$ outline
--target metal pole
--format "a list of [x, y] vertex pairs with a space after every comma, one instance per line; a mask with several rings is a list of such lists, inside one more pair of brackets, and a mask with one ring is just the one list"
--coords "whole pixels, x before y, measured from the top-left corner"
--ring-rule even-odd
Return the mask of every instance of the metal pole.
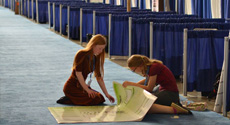
[[111, 31], [111, 22], [112, 14], [109, 14], [109, 21], [108, 34], [108, 46], [109, 44], [108, 49], [108, 55], [109, 59], [111, 59], [110, 50], [110, 45], [111, 45], [110, 41], [111, 33], [110, 35]]
[[67, 9], [67, 24], [68, 28], [67, 32], [68, 36], [68, 39], [70, 39], [70, 6], [68, 6]]
[[132, 51], [132, 17], [129, 17], [129, 57], [131, 57]]
[[29, 0], [27, 0], [27, 10], [28, 14], [27, 12], [28, 19], [29, 17], [30, 11], [29, 10], [30, 6], [29, 5]]
[[93, 14], [93, 35], [95, 35], [95, 29], [96, 21], [95, 23], [96, 19], [96, 11], [94, 9]]
[[83, 12], [82, 14], [82, 8], [80, 8], [80, 43], [82, 46], [82, 18], [83, 14], [82, 16]]
[[59, 12], [60, 10], [59, 15], [59, 19], [60, 25], [59, 23], [60, 28], [59, 26], [59, 32], [61, 36], [62, 34], [62, 4], [60, 4], [59, 7]]
[[49, 26], [49, 30], [51, 27], [51, 15], [50, 6], [50, 2], [48, 2], [48, 18]]
[[38, 24], [39, 22], [39, 12], [38, 9], [39, 11], [38, 6], [38, 0], [36, 0], [36, 20]]
[[34, 13], [33, 9], [34, 7], [33, 6], [34, 0], [31, 0], [32, 6], [31, 4], [32, 12], [32, 20], [34, 20]]
[[53, 3], [53, 28], [55, 32], [55, 3]]
[[149, 56], [150, 54], [150, 59], [154, 58], [153, 57], [153, 22], [150, 22], [150, 51]]
[[225, 66], [224, 70], [223, 83], [223, 116], [227, 117], [226, 104], [227, 106], [227, 80], [228, 68], [229, 52], [229, 38], [227, 37], [225, 37], [224, 50], [224, 62]]
[[183, 60], [183, 92], [184, 96], [187, 96], [187, 34], [188, 30], [186, 27], [184, 30], [184, 45]]

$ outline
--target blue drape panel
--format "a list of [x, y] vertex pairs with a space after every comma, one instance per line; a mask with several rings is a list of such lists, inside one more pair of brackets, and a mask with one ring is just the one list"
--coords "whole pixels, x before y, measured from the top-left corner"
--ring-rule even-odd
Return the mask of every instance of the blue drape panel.
[[33, 20], [36, 20], [36, 2], [33, 2], [33, 18], [34, 16]]
[[178, 0], [178, 13], [180, 14], [184, 14], [185, 12], [185, 5], [184, 0]]
[[67, 23], [67, 6], [63, 6], [62, 9], [62, 33], [63, 35], [67, 35], [66, 29]]
[[144, 19], [137, 20], [139, 19], [133, 19], [132, 22], [132, 48], [131, 50], [132, 54], [139, 54], [144, 55], [148, 57], [149, 57], [149, 33], [150, 29], [149, 26], [150, 28], [149, 21]]
[[212, 18], [211, 7], [211, 1], [209, 0], [203, 0], [203, 18]]
[[[173, 11], [175, 11], [175, 0], [170, 0], [169, 2], [170, 6], [170, 10]], [[151, 5], [152, 5], [152, 4], [151, 3]]]
[[[166, 64], [166, 66], [170, 68], [174, 75], [178, 76], [182, 74], [182, 67], [183, 47], [183, 29], [186, 28], [190, 29], [199, 28], [212, 28], [225, 29], [229, 29], [230, 24], [222, 23], [215, 23], [209, 22], [211, 23], [173, 23], [169, 24], [165, 23], [154, 23], [153, 28], [153, 57], [162, 61]], [[218, 65], [218, 67], [222, 65], [222, 63], [218, 61], [216, 62]], [[215, 38], [213, 38], [213, 41], [218, 41], [219, 37]], [[220, 49], [217, 48], [215, 49], [217, 54]], [[222, 58], [220, 57], [215, 57], [218, 58]], [[217, 22], [219, 21], [218, 19]]]
[[24, 2], [23, 6], [24, 5], [23, 11], [24, 13], [23, 12], [24, 16], [27, 16], [28, 14], [28, 10], [27, 12], [28, 5], [27, 0], [22, 1]]
[[[48, 22], [48, 2], [46, 1], [38, 1], [38, 9], [39, 13], [38, 11], [39, 15], [38, 14], [39, 17], [39, 23], [44, 23]], [[56, 12], [58, 10], [56, 9], [55, 9]], [[58, 12], [59, 15], [59, 11]], [[58, 9], [59, 10], [59, 7]]]
[[225, 18], [230, 18], [230, 0], [226, 0], [226, 5], [225, 3], [226, 7], [225, 6], [226, 10]]
[[69, 28], [70, 32], [69, 34], [71, 39], [80, 39], [79, 28], [80, 30], [80, 8], [70, 8], [70, 21]]
[[187, 71], [188, 76], [187, 83], [188, 83], [187, 90], [190, 91], [196, 90], [199, 91], [211, 91], [213, 86], [213, 81], [214, 83], [215, 79], [216, 74], [220, 71], [222, 67], [221, 63], [223, 63], [223, 51], [224, 45], [223, 47], [224, 35], [225, 37], [227, 33], [228, 35], [228, 31], [188, 31], [188, 41], [187, 60], [188, 64], [187, 65]]
[[204, 18], [212, 18], [211, 7], [211, 1], [209, 0], [191, 0], [192, 14], [197, 15], [199, 16], [197, 17]]
[[110, 0], [110, 4], [113, 5], [114, 5], [114, 0]]
[[111, 30], [110, 45], [110, 53], [111, 55], [128, 56], [128, 52], [129, 32], [128, 16], [112, 16], [111, 23]]
[[7, 7], [9, 7], [8, 0], [5, 0], [5, 7], [9, 8]]
[[53, 27], [53, 4], [54, 3], [50, 2], [50, 26]]
[[164, 45], [165, 47], [164, 43], [165, 45], [164, 40], [165, 24], [153, 24], [153, 58], [160, 60], [164, 62], [165, 62], [165, 52]]
[[108, 35], [108, 22], [109, 16], [108, 18], [108, 13], [97, 13], [96, 11], [96, 24], [95, 28], [96, 30], [96, 34]]
[[[55, 3], [55, 29], [54, 30], [59, 32], [60, 31], [60, 9], [59, 9], [59, 4], [57, 4]], [[40, 14], [39, 14], [40, 15]], [[40, 17], [40, 16], [39, 16]], [[39, 20], [40, 20], [40, 19]]]
[[29, 17], [27, 18], [32, 18], [32, 1], [31, 0], [27, 0], [29, 1], [29, 11], [28, 9], [29, 13]]
[[164, 64], [175, 73], [174, 68], [173, 70], [174, 65], [178, 65], [173, 63], [175, 60], [173, 59], [174, 55], [175, 49], [177, 45], [176, 41], [174, 41], [174, 31], [173, 26], [168, 26], [171, 24], [166, 24], [165, 27], [165, 32], [164, 37], [165, 49], [164, 47], [165, 53], [165, 62]]
[[181, 75], [182, 71], [182, 64], [183, 46], [183, 30], [186, 26], [187, 25], [177, 24], [167, 24], [161, 23], [163, 24], [154, 24], [153, 27], [153, 58], [159, 59], [160, 60], [172, 71], [174, 75], [178, 76]]
[[83, 8], [83, 14], [82, 18], [83, 16], [82, 23], [82, 42], [86, 42], [86, 35], [89, 34], [93, 34], [93, 10], [89, 9], [85, 9], [85, 11]]

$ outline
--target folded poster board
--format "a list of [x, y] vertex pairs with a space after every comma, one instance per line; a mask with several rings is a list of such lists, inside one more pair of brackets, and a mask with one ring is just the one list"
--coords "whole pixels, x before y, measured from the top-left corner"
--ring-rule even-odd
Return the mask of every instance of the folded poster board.
[[120, 83], [114, 82], [113, 81], [113, 85], [117, 100], [117, 105], [109, 106], [110, 105], [102, 106], [83, 106], [61, 107], [48, 107], [49, 110], [58, 123], [76, 123], [95, 122], [115, 122], [136, 121], [141, 121], [144, 117], [156, 99], [158, 97], [156, 97], [142, 88], [131, 86], [124, 88]]

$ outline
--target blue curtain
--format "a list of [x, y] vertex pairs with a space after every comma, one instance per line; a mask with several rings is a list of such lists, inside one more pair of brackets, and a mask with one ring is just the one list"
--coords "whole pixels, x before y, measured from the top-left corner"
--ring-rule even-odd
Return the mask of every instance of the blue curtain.
[[175, 11], [175, 0], [170, 0], [169, 2], [170, 6], [170, 10], [173, 11]]
[[178, 13], [180, 14], [184, 14], [185, 12], [185, 4], [184, 0], [178, 0]]
[[29, 13], [29, 17], [27, 18], [32, 18], [32, 2], [33, 1], [29, 0], [29, 11], [28, 9]]
[[[55, 4], [55, 29], [54, 30], [59, 32], [60, 30], [60, 13], [59, 4]], [[39, 11], [39, 20], [43, 20], [43, 18], [40, 19], [40, 16], [43, 17], [42, 14], [41, 15]]]
[[226, 10], [225, 8], [226, 11], [225, 18], [230, 18], [230, 0], [226, 0], [226, 5], [225, 3], [226, 8], [225, 6]]
[[146, 9], [146, 1], [145, 0], [141, 0], [140, 5], [140, 9]]
[[33, 10], [34, 14], [33, 12], [33, 18], [34, 16], [33, 20], [36, 20], [36, 2], [33, 2]]
[[106, 12], [103, 13], [103, 12], [100, 13], [96, 12], [96, 24], [95, 28], [96, 30], [96, 34], [108, 35], [108, 13]]
[[228, 31], [188, 31], [188, 40], [187, 61], [187, 71], [188, 76], [187, 83], [188, 83], [187, 90], [190, 91], [196, 90], [199, 91], [211, 91], [213, 86], [213, 82], [215, 81], [215, 77], [217, 73], [221, 70], [223, 61], [223, 54], [224, 43], [223, 45], [224, 38], [228, 33]]
[[128, 56], [128, 49], [129, 35], [128, 20], [128, 16], [124, 15], [122, 16], [112, 16], [111, 23], [111, 27], [110, 46], [110, 53], [111, 55]]
[[133, 19], [132, 22], [132, 48], [131, 50], [132, 54], [139, 54], [144, 55], [148, 57], [149, 57], [149, 34], [150, 28], [149, 21], [145, 19]]
[[80, 25], [80, 8], [70, 8], [70, 20], [69, 29], [70, 33], [69, 34], [71, 39], [80, 39], [80, 31], [79, 33]]
[[211, 1], [209, 0], [203, 0], [203, 9], [204, 7], [203, 14], [203, 18], [212, 18], [211, 7]]
[[160, 23], [158, 24], [153, 24], [153, 31], [154, 29], [153, 34], [153, 58], [160, 60], [164, 62], [165, 62], [165, 52], [164, 45], [165, 47], [164, 43], [165, 45], [164, 40], [165, 24], [161, 23], [163, 24]]
[[67, 6], [63, 6], [62, 9], [62, 25], [61, 23], [62, 27], [62, 33], [63, 35], [67, 35], [66, 29], [67, 23]]
[[209, 0], [191, 0], [192, 14], [197, 15], [199, 16], [197, 17], [204, 18], [212, 18], [211, 7], [211, 1]]
[[114, 5], [114, 0], [110, 0], [110, 4], [113, 5]]
[[[39, 15], [38, 14], [39, 17], [39, 23], [44, 23], [48, 22], [48, 2], [46, 1], [38, 1], [38, 9], [39, 13], [38, 11]], [[59, 13], [59, 4], [58, 6], [58, 15]], [[57, 11], [56, 7], [55, 10], [56, 11]], [[57, 6], [56, 4], [55, 6]]]
[[53, 5], [54, 4], [50, 3], [50, 26], [53, 27]]
[[83, 17], [82, 22], [82, 42], [87, 42], [86, 36], [88, 35], [86, 34], [93, 34], [93, 10], [91, 9], [83, 9], [83, 14], [82, 19]]

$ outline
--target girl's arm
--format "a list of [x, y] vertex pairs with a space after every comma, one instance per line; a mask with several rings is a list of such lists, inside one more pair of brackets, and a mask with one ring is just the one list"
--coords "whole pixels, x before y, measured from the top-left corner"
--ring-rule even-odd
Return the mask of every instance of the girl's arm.
[[98, 82], [100, 87], [105, 95], [110, 101], [111, 102], [113, 103], [115, 100], [107, 91], [107, 89], [106, 89], [104, 81], [102, 77], [96, 77], [96, 78]]
[[90, 87], [85, 83], [82, 73], [83, 72], [78, 72], [76, 71], [75, 73], [77, 77], [79, 82], [83, 89], [87, 92], [89, 97], [94, 98], [96, 96], [96, 92], [88, 88]]
[[145, 81], [145, 79], [138, 81], [137, 84], [144, 85]]
[[[144, 89], [150, 92], [152, 92], [152, 91], [155, 86], [156, 81], [157, 77], [157, 75], [153, 75], [155, 76], [150, 76], [148, 81], [148, 85], [146, 86], [142, 84], [137, 84], [133, 82], [125, 81], [123, 84], [124, 87], [131, 86], [136, 86]], [[141, 81], [143, 81], [142, 79]]]

